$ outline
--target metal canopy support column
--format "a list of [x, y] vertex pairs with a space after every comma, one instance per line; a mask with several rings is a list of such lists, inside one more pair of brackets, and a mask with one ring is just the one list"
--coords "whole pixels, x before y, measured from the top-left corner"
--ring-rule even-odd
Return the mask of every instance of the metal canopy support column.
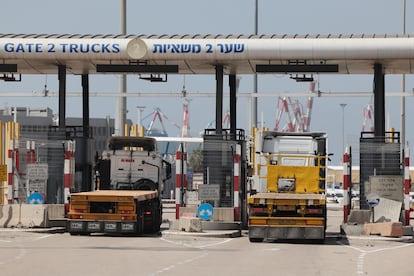
[[[116, 114], [115, 127], [115, 135], [121, 136], [126, 135], [125, 130], [126, 114], [127, 98], [125, 97], [127, 89], [127, 77], [125, 74], [121, 74], [119, 81], [119, 90], [120, 95], [117, 98]], [[120, 0], [120, 35], [126, 35], [127, 29], [127, 7], [126, 0]]]
[[82, 77], [82, 94], [83, 114], [83, 135], [84, 137], [89, 138], [89, 89], [89, 75], [87, 74], [83, 74]]
[[231, 140], [235, 141], [236, 139], [236, 94], [237, 86], [236, 79], [236, 75], [232, 74], [230, 75], [229, 76], [230, 98], [230, 130]]
[[374, 111], [375, 109], [374, 116], [374, 133], [375, 137], [385, 137], [385, 83], [383, 71], [382, 64], [375, 64], [374, 67]]
[[58, 71], [59, 91], [59, 127], [62, 129], [66, 128], [66, 77], [66, 65], [58, 65]]
[[221, 135], [222, 135], [222, 130], [223, 102], [223, 77], [224, 73], [223, 69], [223, 65], [216, 65], [216, 134]]
[[89, 120], [90, 122], [89, 107], [89, 74], [82, 74], [81, 78], [82, 90], [82, 96], [83, 118], [82, 122], [83, 132], [83, 139], [77, 140], [83, 144], [79, 147], [81, 150], [81, 161], [82, 183], [80, 187], [81, 191], [91, 191], [92, 189], [91, 185], [92, 181], [91, 174], [92, 176], [92, 166], [90, 163], [90, 159], [88, 155], [89, 151], [89, 145], [90, 127]]

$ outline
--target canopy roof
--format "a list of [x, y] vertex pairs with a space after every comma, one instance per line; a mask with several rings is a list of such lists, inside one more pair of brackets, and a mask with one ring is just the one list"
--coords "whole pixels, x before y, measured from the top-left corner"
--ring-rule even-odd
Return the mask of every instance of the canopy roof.
[[[386, 74], [414, 73], [414, 38], [410, 35], [246, 35], [108, 35], [51, 34], [0, 34], [0, 73], [38, 74], [56, 74], [58, 65], [66, 65], [68, 74], [94, 74], [103, 72], [98, 65], [130, 65], [143, 66], [133, 73], [153, 73], [162, 72], [184, 74], [215, 74], [215, 65], [223, 65], [225, 74], [252, 74], [257, 72], [282, 73], [300, 73], [310, 68], [298, 65], [316, 66], [316, 73], [321, 67], [322, 73], [361, 74], [371, 74], [375, 63], [381, 63]], [[262, 65], [291, 65], [300, 67], [275, 67], [263, 70]], [[325, 65], [337, 65], [337, 70], [331, 72], [332, 66], [325, 71]], [[169, 68], [156, 66], [176, 66], [176, 70]], [[141, 68], [151, 65], [156, 67], [148, 67], [142, 72]]]

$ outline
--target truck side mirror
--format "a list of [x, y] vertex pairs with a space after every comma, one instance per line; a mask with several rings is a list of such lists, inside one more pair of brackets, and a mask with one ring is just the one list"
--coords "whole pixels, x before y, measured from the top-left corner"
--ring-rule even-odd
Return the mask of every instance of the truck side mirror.
[[165, 164], [166, 175], [166, 179], [170, 179], [171, 177], [171, 171], [172, 173], [171, 165], [170, 163], [164, 160], [163, 159], [163, 163]]

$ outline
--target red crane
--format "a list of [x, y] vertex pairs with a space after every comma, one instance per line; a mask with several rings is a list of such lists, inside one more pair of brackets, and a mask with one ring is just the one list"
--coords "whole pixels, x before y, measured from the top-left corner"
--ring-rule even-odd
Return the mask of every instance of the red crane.
[[190, 100], [188, 99], [184, 99], [188, 102], [183, 104], [183, 121], [182, 128], [181, 137], [191, 137], [190, 133], [189, 118], [189, 104]]
[[367, 123], [368, 121], [371, 125], [371, 126], [369, 131], [374, 132], [373, 116], [374, 112], [373, 108], [371, 104], [369, 104], [364, 108], [363, 113], [364, 118], [361, 131], [364, 132]]
[[[310, 95], [307, 101], [306, 111], [304, 114], [303, 108], [301, 104], [297, 99], [293, 101], [288, 97], [278, 98], [278, 111], [277, 115], [274, 129], [275, 131], [294, 132], [308, 132], [310, 129], [311, 114], [313, 102], [313, 98], [312, 93], [314, 93], [315, 86], [315, 82], [311, 82], [309, 91]], [[285, 113], [287, 118], [287, 122], [285, 126], [281, 129], [279, 129], [282, 116], [283, 113]]]
[[[147, 129], [147, 134], [151, 135], [158, 134], [164, 136], [168, 136], [168, 134], [166, 130], [164, 125], [163, 120], [164, 119], [170, 122], [176, 127], [181, 130], [181, 126], [174, 122], [171, 122], [166, 115], [161, 112], [160, 108], [154, 108], [154, 114], [153, 112], [152, 118], [150, 124]], [[156, 130], [153, 129], [154, 124], [157, 118], [158, 118], [161, 124], [162, 130], [160, 133], [157, 133]]]

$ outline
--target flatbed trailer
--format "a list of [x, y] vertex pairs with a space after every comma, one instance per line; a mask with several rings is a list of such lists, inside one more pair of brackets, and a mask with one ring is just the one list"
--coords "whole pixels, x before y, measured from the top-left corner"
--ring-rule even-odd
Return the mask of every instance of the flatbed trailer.
[[99, 190], [97, 191], [83, 192], [72, 194], [70, 200], [69, 212], [67, 213], [68, 221], [67, 230], [72, 235], [88, 235], [92, 233], [127, 234], [134, 234], [153, 233], [159, 231], [162, 220], [162, 206], [157, 191], [137, 190]]
[[268, 131], [258, 131], [255, 136], [253, 147], [251, 151], [254, 155], [253, 161], [254, 171], [252, 179], [253, 188], [248, 199], [248, 217], [249, 238], [251, 242], [260, 242], [264, 240], [318, 240], [323, 241], [325, 237], [327, 213], [326, 204], [326, 163], [329, 157], [326, 152], [327, 138], [326, 134], [321, 132], [305, 133], [291, 133]]
[[300, 194], [278, 193], [262, 193], [251, 196], [248, 200], [250, 210], [249, 223], [249, 239], [253, 242], [259, 242], [265, 239], [274, 240], [280, 239], [285, 240], [289, 240], [293, 239], [298, 240], [304, 239], [321, 240], [325, 239], [326, 221], [326, 196], [323, 194]]

